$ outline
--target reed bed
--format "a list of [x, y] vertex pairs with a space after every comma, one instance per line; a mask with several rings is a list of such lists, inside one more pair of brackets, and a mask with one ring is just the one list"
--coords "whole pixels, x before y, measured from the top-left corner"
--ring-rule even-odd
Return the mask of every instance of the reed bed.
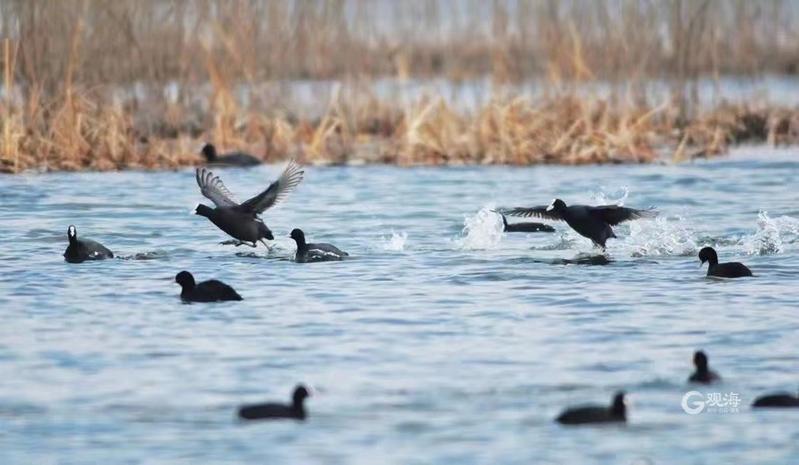
[[[223, 150], [247, 150], [269, 162], [295, 157], [307, 163], [347, 163], [436, 164], [639, 163], [717, 155], [741, 142], [796, 143], [799, 130], [798, 109], [754, 101], [700, 105], [696, 82], [726, 75], [796, 74], [799, 55], [795, 5], [789, 1], [751, 2], [729, 0], [601, 1], [443, 1], [396, 2], [375, 0], [289, 1], [280, 2], [203, 0], [117, 2], [110, 0], [6, 0], [0, 3], [3, 72], [0, 171], [63, 170], [169, 169], [200, 163], [199, 148], [208, 140]], [[427, 80], [433, 78], [455, 83], [486, 77], [497, 88], [536, 79], [553, 89], [531, 98], [500, 91], [467, 109], [446, 95], [428, 94], [409, 100], [374, 91], [379, 80]], [[279, 82], [331, 80], [348, 84], [350, 91], [329, 94], [307, 113], [281, 91]], [[667, 81], [671, 89], [667, 99], [636, 90], [654, 78]], [[608, 95], [586, 95], [579, 86], [600, 80], [616, 89]], [[270, 91], [256, 91], [262, 83], [274, 83]]]

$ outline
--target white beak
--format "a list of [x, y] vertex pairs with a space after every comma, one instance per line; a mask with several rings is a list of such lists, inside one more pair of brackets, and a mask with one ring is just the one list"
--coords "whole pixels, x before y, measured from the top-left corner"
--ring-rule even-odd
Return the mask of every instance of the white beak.
[[546, 211], [552, 211], [554, 208], [554, 204], [550, 204], [546, 209]]

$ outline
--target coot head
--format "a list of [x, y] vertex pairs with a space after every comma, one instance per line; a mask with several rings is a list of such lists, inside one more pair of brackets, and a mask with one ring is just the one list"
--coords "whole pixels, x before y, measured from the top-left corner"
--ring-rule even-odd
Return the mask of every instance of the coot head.
[[708, 261], [711, 265], [715, 265], [718, 263], [718, 259], [716, 251], [710, 247], [705, 247], [700, 250], [698, 255], [701, 262], [701, 265]]
[[693, 358], [693, 362], [698, 371], [706, 371], [708, 367], [708, 359], [705, 353], [701, 351], [696, 351]]
[[291, 231], [290, 236], [293, 239], [299, 243], [304, 243], [305, 241], [305, 237], [303, 231], [298, 228], [296, 228]]
[[192, 274], [187, 271], [181, 271], [176, 275], [175, 280], [183, 289], [193, 289], [195, 286], [195, 281]]
[[612, 411], [615, 416], [626, 416], [626, 412], [625, 391], [618, 391], [614, 396], [613, 401], [612, 408], [611, 406]]
[[217, 153], [214, 145], [208, 143], [203, 146], [201, 152], [206, 158], [208, 162], [210, 162], [214, 161], [217, 157]]
[[547, 207], [546, 211], [550, 211], [561, 212], [567, 209], [567, 204], [566, 206], [565, 202], [560, 199], [554, 199], [552, 203]]
[[69, 225], [68, 228], [68, 239], [70, 243], [74, 243], [77, 239], [76, 227], [73, 225]]
[[293, 395], [293, 404], [296, 406], [301, 406], [306, 398], [311, 396], [308, 390], [304, 385], [298, 385], [295, 389]]

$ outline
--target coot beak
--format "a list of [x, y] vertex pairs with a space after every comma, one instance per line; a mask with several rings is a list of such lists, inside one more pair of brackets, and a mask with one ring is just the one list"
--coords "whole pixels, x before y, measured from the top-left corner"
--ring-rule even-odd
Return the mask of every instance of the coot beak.
[[554, 204], [550, 204], [546, 209], [546, 211], [552, 211], [554, 208]]

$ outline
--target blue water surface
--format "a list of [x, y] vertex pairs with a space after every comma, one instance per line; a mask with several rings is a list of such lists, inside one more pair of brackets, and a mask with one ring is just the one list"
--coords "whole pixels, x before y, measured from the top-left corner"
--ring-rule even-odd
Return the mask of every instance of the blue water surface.
[[[190, 210], [201, 198], [191, 169], [172, 172], [58, 173], [0, 177], [0, 464], [531, 464], [796, 464], [799, 451], [799, 411], [752, 411], [748, 405], [761, 392], [799, 389], [797, 275], [799, 264], [799, 163], [796, 151], [741, 147], [729, 158], [678, 165], [407, 168], [385, 167], [309, 167], [298, 190], [264, 218], [277, 237], [273, 250], [218, 245], [228, 237]], [[556, 195], [570, 203], [621, 203], [633, 207], [657, 206], [660, 217], [619, 225], [602, 261], [589, 241], [557, 223], [557, 233], [504, 234], [492, 207], [548, 204]], [[236, 405], [264, 400], [286, 400], [299, 381], [313, 388], [308, 421], [242, 424], [235, 420]], [[589, 402], [606, 403], [619, 388], [629, 393], [629, 423], [625, 426], [568, 428], [552, 421], [565, 406]], [[235, 286], [245, 301], [216, 304], [181, 304], [174, 275], [185, 268], [199, 280], [217, 278]], [[294, 244], [287, 236], [292, 227], [303, 228], [310, 241], [333, 243], [351, 254], [351, 259], [338, 263], [298, 264], [291, 260]], [[113, 249], [118, 259], [74, 265], [63, 262], [67, 225]], [[723, 261], [739, 260], [753, 268], [755, 279], [719, 280], [706, 278], [695, 253], [704, 245], [715, 245]], [[217, 171], [241, 200], [265, 187], [282, 168], [278, 165]], [[685, 414], [680, 399], [688, 390], [738, 395], [738, 411]], [[725, 381], [710, 387], [686, 386], [694, 349], [703, 348]]]

